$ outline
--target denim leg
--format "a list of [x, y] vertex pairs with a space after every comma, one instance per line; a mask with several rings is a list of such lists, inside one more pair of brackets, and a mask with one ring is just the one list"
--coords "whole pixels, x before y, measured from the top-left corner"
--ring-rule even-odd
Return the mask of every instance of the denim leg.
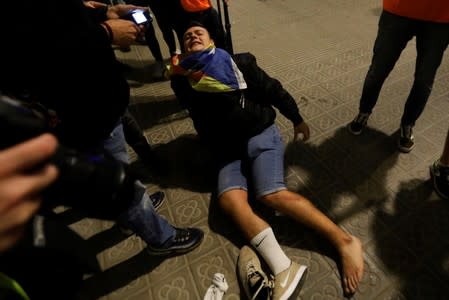
[[[155, 246], [159, 246], [175, 235], [175, 230], [171, 224], [164, 218], [155, 212], [151, 200], [150, 200], [145, 187], [140, 181], [136, 180], [135, 185], [134, 198], [132, 203], [126, 212], [119, 216], [119, 220], [122, 221], [148, 244]], [[125, 163], [129, 163], [129, 156], [127, 152], [122, 125], [120, 122], [114, 129], [108, 139], [104, 141], [103, 145], [106, 150], [110, 152], [113, 157]]]
[[401, 121], [401, 125], [414, 125], [424, 109], [431, 92], [436, 73], [441, 63], [443, 55], [449, 43], [449, 24], [442, 24], [423, 21], [419, 23], [419, 28], [416, 37], [417, 56], [414, 82], [411, 90], [406, 102], [403, 115]]
[[371, 113], [376, 103], [383, 84], [385, 80], [390, 73], [399, 58], [401, 53], [409, 41], [414, 35], [415, 21], [405, 18], [383, 11], [380, 17], [378, 27], [378, 31], [373, 50], [373, 58], [365, 79], [362, 94], [360, 101], [359, 111], [363, 113]]
[[248, 142], [248, 155], [251, 165], [251, 170], [255, 193], [257, 198], [266, 195], [286, 189], [284, 178], [284, 146], [278, 127], [274, 124], [273, 124], [258, 135], [251, 138]]

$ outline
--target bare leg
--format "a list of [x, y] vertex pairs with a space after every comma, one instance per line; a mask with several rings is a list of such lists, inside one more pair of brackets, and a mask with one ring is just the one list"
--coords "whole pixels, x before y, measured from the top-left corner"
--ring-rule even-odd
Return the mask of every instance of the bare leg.
[[327, 238], [335, 246], [341, 257], [343, 270], [342, 281], [344, 292], [350, 294], [355, 292], [363, 276], [364, 264], [362, 244], [359, 239], [345, 232], [320, 211], [306, 198], [298, 194], [285, 190], [277, 192], [261, 197], [261, 200], [267, 205], [277, 210], [303, 224], [315, 230]]
[[270, 226], [267, 223], [257, 215], [253, 211], [248, 202], [248, 195], [246, 191], [239, 189], [234, 189], [226, 192], [221, 195], [219, 201], [221, 206], [225, 213], [229, 215], [237, 225], [244, 235], [248, 242], [260, 232]]

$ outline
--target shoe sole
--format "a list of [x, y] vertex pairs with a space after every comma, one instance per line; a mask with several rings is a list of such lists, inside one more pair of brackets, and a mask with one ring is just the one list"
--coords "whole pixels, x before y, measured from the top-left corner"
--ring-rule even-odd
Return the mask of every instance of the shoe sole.
[[442, 193], [441, 192], [438, 188], [436, 183], [436, 179], [433, 172], [433, 166], [434, 165], [430, 166], [429, 170], [435, 192], [443, 199], [448, 200], [449, 198]]
[[305, 266], [300, 266], [299, 270], [296, 274], [294, 279], [287, 290], [286, 291], [281, 297], [279, 300], [288, 300], [293, 293], [298, 290], [299, 291], [302, 287], [307, 276], [308, 268]]
[[198, 242], [187, 248], [180, 248], [168, 250], [159, 250], [152, 248], [151, 247], [147, 245], [147, 251], [150, 255], [157, 256], [178, 255], [186, 253], [191, 251], [198, 247], [202, 242], [204, 238], [203, 234], [201, 238]]
[[352, 130], [350, 125], [352, 124], [350, 122], [347, 126], [348, 131], [352, 134], [356, 136], [360, 135], [362, 132], [362, 130], [358, 131], [354, 131]]
[[408, 153], [412, 151], [415, 146], [414, 144], [412, 147], [408, 148], [404, 147], [399, 144], [398, 145], [399, 151], [403, 153]]

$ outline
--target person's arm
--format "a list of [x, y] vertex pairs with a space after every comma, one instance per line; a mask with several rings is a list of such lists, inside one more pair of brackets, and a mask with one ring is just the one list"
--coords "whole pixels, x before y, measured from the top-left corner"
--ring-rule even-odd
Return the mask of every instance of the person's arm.
[[249, 53], [246, 53], [235, 56], [237, 65], [242, 72], [249, 88], [251, 88], [258, 96], [254, 97], [256, 101], [260, 101], [264, 103], [272, 105], [278, 109], [280, 113], [292, 121], [294, 128], [294, 138], [297, 139], [299, 134], [302, 134], [302, 140], [306, 141], [310, 136], [310, 131], [308, 126], [305, 122], [300, 113], [295, 100], [287, 90], [285, 90], [280, 81], [270, 76], [262, 69], [258, 66], [255, 56]]
[[143, 34], [144, 30], [144, 26], [139, 26], [130, 20], [120, 19], [132, 10], [137, 9], [147, 10], [147, 8], [124, 4], [120, 4], [112, 6], [102, 5], [97, 5], [95, 1], [86, 1], [88, 2], [83, 2], [90, 20], [102, 27], [103, 34], [107, 34], [111, 43], [125, 48], [130, 46], [136, 39], [139, 34]]
[[96, 9], [94, 8], [102, 8], [106, 7], [107, 9], [108, 5], [102, 2], [92, 1], [84, 1], [83, 4], [87, 7]]
[[57, 146], [57, 141], [55, 137], [49, 134], [43, 134], [43, 135], [6, 149], [0, 151], [0, 253], [12, 247], [21, 237], [27, 223], [40, 207], [41, 201], [40, 193], [53, 182], [57, 179], [58, 172], [55, 166], [45, 163], [55, 151]]

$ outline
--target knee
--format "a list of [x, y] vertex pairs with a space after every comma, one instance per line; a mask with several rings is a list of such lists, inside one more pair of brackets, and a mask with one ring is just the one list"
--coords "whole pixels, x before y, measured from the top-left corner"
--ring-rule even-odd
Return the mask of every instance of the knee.
[[287, 207], [290, 203], [294, 202], [300, 204], [307, 202], [308, 200], [298, 194], [291, 192], [287, 190], [283, 190], [263, 196], [258, 199], [261, 201], [266, 205], [274, 209], [279, 210], [283, 210], [283, 208]]
[[233, 214], [237, 211], [242, 209], [242, 205], [246, 202], [247, 204], [247, 201], [244, 196], [239, 193], [233, 192], [226, 192], [218, 198], [220, 208], [227, 214], [233, 215], [231, 214]]
[[257, 199], [266, 205], [275, 209], [279, 207], [280, 202], [284, 197], [285, 199], [285, 191], [280, 191], [265, 195], [263, 195]]

